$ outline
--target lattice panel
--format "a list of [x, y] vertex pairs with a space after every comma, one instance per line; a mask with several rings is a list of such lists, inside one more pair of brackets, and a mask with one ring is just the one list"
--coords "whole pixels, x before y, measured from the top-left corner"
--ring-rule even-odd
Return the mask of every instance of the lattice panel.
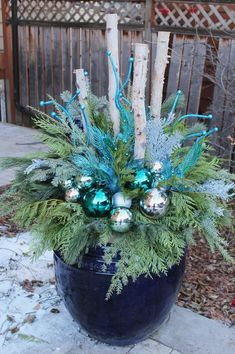
[[143, 26], [144, 22], [145, 7], [143, 2], [117, 1], [56, 1], [28, 0], [18, 1], [18, 20], [23, 21], [53, 22], [87, 24], [104, 24], [105, 20], [104, 18], [107, 13], [118, 13], [119, 17], [119, 23], [129, 25], [139, 25]]
[[[12, 13], [11, 8], [12, 4], [12, 0], [8, 0], [5, 7], [5, 17], [7, 21], [12, 18]], [[2, 6], [4, 6], [3, 3], [4, 0], [1, 0], [1, 7], [3, 12], [4, 7]]]
[[234, 5], [218, 4], [206, 4], [183, 2], [155, 1], [155, 9], [154, 26], [163, 26], [174, 28], [193, 29], [197, 30], [197, 29], [209, 31], [224, 31], [230, 33], [235, 30], [235, 14]]

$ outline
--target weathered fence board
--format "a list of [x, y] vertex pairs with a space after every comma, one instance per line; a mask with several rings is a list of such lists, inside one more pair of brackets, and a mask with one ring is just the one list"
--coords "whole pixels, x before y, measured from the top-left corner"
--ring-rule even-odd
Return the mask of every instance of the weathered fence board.
[[183, 51], [181, 61], [181, 67], [179, 81], [179, 86], [178, 88], [185, 94], [186, 100], [186, 112], [188, 105], [189, 95], [191, 88], [191, 78], [193, 66], [194, 50], [194, 39], [193, 37], [189, 37], [183, 36], [184, 40]]
[[96, 43], [99, 41], [98, 32], [99, 31], [91, 30], [90, 35], [90, 50], [89, 54], [90, 58], [90, 74], [92, 82], [94, 92], [99, 92], [99, 78], [100, 74], [99, 61], [99, 43]]
[[[79, 68], [80, 64], [80, 59], [81, 53], [80, 49], [81, 43], [80, 32], [82, 31], [78, 28], [71, 28], [71, 46], [72, 64], [72, 69]], [[73, 92], [75, 89], [75, 77], [73, 74], [72, 78], [73, 88]]]
[[[44, 68], [43, 49], [43, 40], [42, 31], [40, 27], [38, 27], [37, 30], [37, 53], [36, 51], [37, 59], [37, 82], [38, 94], [37, 101], [40, 101], [41, 98], [44, 97], [45, 93], [44, 92]], [[58, 78], [56, 83], [60, 88], [59, 83], [60, 79], [59, 81]], [[55, 76], [59, 76], [58, 74]], [[56, 82], [56, 77], [55, 80]]]
[[48, 27], [44, 27], [46, 28], [43, 28], [44, 45], [43, 49], [44, 57], [44, 74], [45, 76], [44, 81], [46, 89], [46, 93], [52, 95], [54, 95], [53, 88], [53, 83], [54, 79], [52, 71], [53, 65], [53, 60], [51, 44], [52, 38], [51, 40], [52, 34], [52, 28]]
[[81, 47], [81, 56], [80, 67], [84, 68], [85, 69], [89, 71], [87, 72], [91, 72], [90, 59], [90, 44], [91, 46], [90, 39], [90, 30], [88, 29], [81, 29], [81, 43], [80, 41]]
[[174, 37], [173, 35], [173, 40], [171, 52], [171, 56], [169, 72], [167, 90], [167, 96], [177, 91], [179, 87], [179, 81], [181, 69], [183, 48], [184, 38], [184, 37], [179, 35], [175, 35]]
[[37, 65], [36, 44], [36, 34], [37, 28], [35, 27], [29, 27], [28, 30], [28, 39], [26, 43], [30, 44], [29, 45], [28, 52], [28, 56], [29, 76], [29, 82], [28, 84], [30, 89], [29, 90], [29, 102], [30, 106], [34, 106], [37, 105], [38, 99], [38, 90], [36, 86], [37, 86], [37, 78], [36, 74], [37, 70]]
[[192, 67], [191, 83], [191, 87], [189, 92], [188, 101], [188, 105], [187, 110], [190, 112], [198, 112], [200, 107], [200, 100], [204, 69], [206, 54], [206, 49], [207, 39], [202, 37], [199, 38], [201, 39], [195, 40], [194, 45], [194, 59]]
[[[223, 139], [222, 135], [224, 135], [223, 126], [225, 105], [226, 95], [226, 91], [228, 71], [228, 66], [230, 58], [230, 41], [219, 40], [218, 52], [217, 56], [218, 58], [218, 62], [216, 68], [216, 72], [215, 76], [216, 84], [214, 89], [213, 102], [212, 100], [213, 113], [215, 120], [211, 122], [211, 126], [217, 125], [221, 130], [220, 135], [216, 142], [221, 145]], [[219, 155], [221, 151], [221, 146], [216, 146]], [[216, 138], [214, 135], [214, 141]]]
[[52, 43], [53, 63], [53, 71], [54, 83], [54, 87], [57, 88], [58, 86], [58, 92], [62, 92], [62, 52], [61, 33], [61, 29], [58, 27], [54, 27], [52, 33]]
[[26, 32], [27, 28], [26, 26], [22, 26], [20, 31], [19, 32], [19, 53], [20, 51], [19, 60], [19, 71], [20, 91], [20, 95], [21, 103], [24, 107], [28, 105], [28, 96], [29, 98], [28, 87], [29, 89], [27, 82], [28, 82], [27, 61], [27, 48], [25, 40], [26, 38]]
[[71, 88], [72, 84], [71, 86], [72, 73], [73, 69], [71, 66], [71, 62], [70, 57], [71, 59], [70, 50], [70, 30], [69, 28], [65, 28], [62, 32], [62, 89], [64, 90], [68, 88]]
[[100, 70], [100, 76], [99, 85], [100, 95], [103, 96], [107, 94], [108, 90], [108, 79], [107, 81], [108, 64], [106, 58], [106, 47], [102, 45], [103, 41], [105, 37], [105, 30], [101, 30], [100, 33], [100, 39], [99, 43], [100, 47], [99, 60], [99, 66], [98, 70]]
[[235, 66], [234, 62], [235, 56], [235, 41], [225, 41], [219, 40], [218, 57], [218, 62], [216, 72], [216, 82], [212, 105], [213, 109], [213, 113], [216, 119], [213, 125], [217, 125], [220, 129], [220, 135], [214, 138], [217, 153], [225, 159], [227, 167], [229, 168], [233, 150], [233, 145], [229, 143], [229, 137], [234, 138], [235, 118], [234, 108], [235, 104], [234, 94], [235, 88], [235, 79], [234, 75], [235, 71]]

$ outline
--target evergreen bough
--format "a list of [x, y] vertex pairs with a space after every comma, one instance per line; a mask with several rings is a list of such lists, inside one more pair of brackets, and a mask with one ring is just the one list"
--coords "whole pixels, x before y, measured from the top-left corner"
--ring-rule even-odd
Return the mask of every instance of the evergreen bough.
[[[169, 209], [164, 217], [157, 219], [151, 219], [141, 213], [137, 199], [144, 193], [140, 190], [130, 190], [125, 187], [133, 180], [135, 169], [142, 165], [133, 160], [133, 139], [130, 128], [128, 141], [114, 140], [107, 102], [105, 98], [100, 99], [90, 93], [88, 98], [87, 111], [90, 124], [91, 141], [88, 145], [84, 131], [71, 122], [57, 103], [53, 100], [58, 120], [38, 111], [35, 123], [41, 132], [41, 139], [48, 147], [48, 152], [40, 152], [24, 158], [5, 158], [1, 160], [1, 168], [17, 167], [16, 177], [9, 188], [0, 197], [1, 215], [13, 214], [13, 218], [20, 226], [31, 229], [33, 240], [32, 246], [36, 258], [47, 250], [56, 250], [61, 253], [65, 262], [69, 264], [78, 264], [83, 255], [92, 247], [101, 246], [105, 248], [104, 260], [108, 265], [116, 254], [120, 254], [117, 271], [113, 277], [107, 295], [107, 300], [114, 292], [119, 293], [130, 279], [135, 280], [142, 274], [146, 275], [166, 273], [170, 267], [180, 262], [188, 243], [192, 242], [194, 229], [203, 235], [208, 243], [212, 252], [218, 249], [228, 261], [233, 262], [227, 250], [227, 242], [219, 235], [222, 227], [232, 227], [231, 216], [228, 203], [234, 192], [234, 176], [221, 168], [221, 160], [211, 155], [211, 148], [206, 137], [203, 141], [196, 140], [193, 145], [185, 144], [183, 148], [180, 142], [205, 128], [202, 122], [188, 128], [185, 123], [177, 119], [180, 115], [179, 111], [167, 117], [167, 114], [175, 97], [170, 97], [162, 106], [163, 119], [157, 123], [157, 135], [153, 135], [152, 127], [155, 123], [149, 119], [147, 149], [145, 163], [147, 167], [155, 159], [165, 161], [166, 157], [170, 160], [165, 164], [165, 179], [159, 182], [159, 187], [169, 189], [171, 194]], [[80, 204], [65, 201], [61, 182], [79, 175], [92, 175], [95, 181], [100, 181], [111, 190], [116, 182], [123, 192], [133, 198], [133, 226], [126, 234], [114, 233], [110, 227], [108, 218], [88, 217]], [[75, 99], [70, 108], [70, 114], [79, 118], [80, 107]], [[67, 90], [61, 96], [65, 102], [69, 102], [73, 96]], [[180, 100], [179, 109], [183, 108], [183, 99]], [[132, 118], [132, 112], [128, 111], [130, 123]]]

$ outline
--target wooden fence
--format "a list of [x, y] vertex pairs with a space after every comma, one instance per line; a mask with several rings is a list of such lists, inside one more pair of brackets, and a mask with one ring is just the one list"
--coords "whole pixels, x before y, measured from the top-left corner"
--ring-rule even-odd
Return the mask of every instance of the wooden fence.
[[60, 92], [67, 89], [74, 90], [73, 69], [82, 67], [88, 70], [93, 91], [98, 95], [107, 95], [108, 75], [105, 42], [105, 14], [112, 12], [117, 12], [119, 16], [120, 73], [122, 78], [126, 76], [128, 65], [128, 59], [131, 53], [133, 43], [145, 41], [150, 45], [150, 60], [147, 98], [151, 97], [150, 84], [153, 62], [155, 56], [157, 35], [158, 31], [165, 30], [172, 31], [169, 52], [171, 58], [168, 67], [164, 90], [164, 97], [181, 89], [186, 95], [186, 112], [213, 112], [215, 116], [215, 123], [220, 129], [220, 133], [214, 142], [218, 153], [228, 160], [227, 166], [234, 168], [235, 153], [234, 142], [235, 104], [232, 89], [235, 93], [235, 6], [229, 1], [155, 1], [151, 0], [141, 1], [72, 1], [12, 0], [12, 13], [8, 14], [13, 34], [14, 44], [15, 96], [18, 112], [16, 119], [17, 123], [26, 125], [30, 124], [30, 118], [23, 113], [18, 113], [28, 105], [37, 107], [40, 100], [45, 99], [47, 94], [58, 97]]

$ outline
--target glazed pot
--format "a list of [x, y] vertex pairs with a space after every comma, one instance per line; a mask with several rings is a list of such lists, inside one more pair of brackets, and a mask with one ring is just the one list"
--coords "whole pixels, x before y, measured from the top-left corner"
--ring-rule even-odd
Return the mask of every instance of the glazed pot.
[[141, 276], [134, 283], [130, 280], [119, 295], [114, 294], [109, 300], [104, 300], [110, 284], [111, 278], [116, 271], [116, 264], [118, 257], [114, 259], [105, 272], [102, 271], [103, 260], [102, 258], [103, 252], [102, 248], [91, 249], [84, 257], [80, 267], [67, 265], [63, 260], [59, 253], [54, 252], [55, 271], [57, 287], [58, 292], [62, 297], [67, 308], [74, 320], [92, 337], [102, 342], [114, 345], [122, 346], [137, 343], [150, 335], [153, 331], [157, 330], [168, 317], [171, 309], [176, 300], [180, 287], [185, 267], [185, 255], [181, 260], [180, 264], [174, 266], [169, 270], [167, 275], [148, 277]]

